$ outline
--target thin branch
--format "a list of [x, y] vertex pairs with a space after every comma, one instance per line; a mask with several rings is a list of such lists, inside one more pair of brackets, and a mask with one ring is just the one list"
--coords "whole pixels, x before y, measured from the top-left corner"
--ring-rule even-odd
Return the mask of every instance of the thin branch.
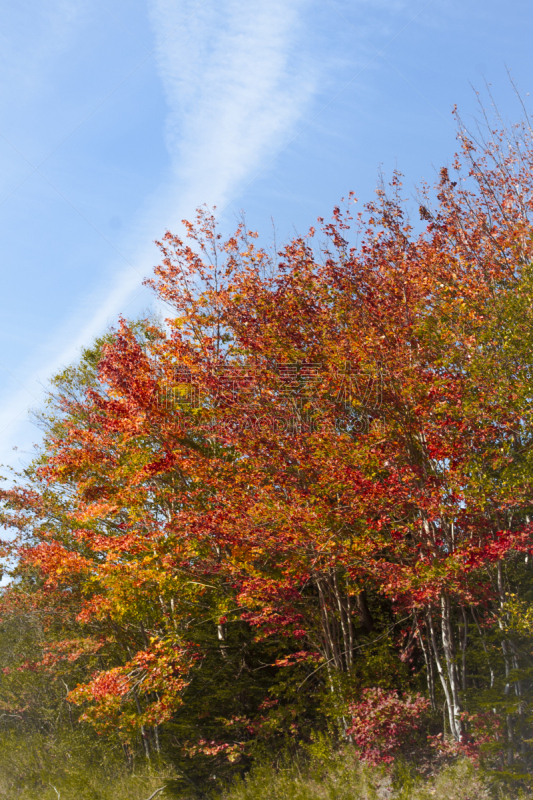
[[154, 791], [147, 800], [151, 800], [158, 794], [166, 788], [166, 787], [163, 786]]
[[[394, 623], [382, 634], [372, 641], [353, 647], [353, 650], [359, 650], [372, 645], [386, 637], [393, 630], [395, 626], [411, 618], [409, 615]], [[328, 665], [336, 659], [334, 658], [330, 658], [322, 663], [321, 665], [306, 677], [302, 683], [296, 689], [300, 690], [307, 680], [324, 667]], [[347, 653], [343, 652], [339, 655], [344, 655]], [[264, 665], [268, 667], [273, 665]]]

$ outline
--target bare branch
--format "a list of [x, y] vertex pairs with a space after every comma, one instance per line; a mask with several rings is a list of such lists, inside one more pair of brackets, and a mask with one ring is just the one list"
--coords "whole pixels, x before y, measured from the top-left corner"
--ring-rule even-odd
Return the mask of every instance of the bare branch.
[[163, 786], [154, 791], [147, 800], [151, 800], [158, 794], [166, 788]]

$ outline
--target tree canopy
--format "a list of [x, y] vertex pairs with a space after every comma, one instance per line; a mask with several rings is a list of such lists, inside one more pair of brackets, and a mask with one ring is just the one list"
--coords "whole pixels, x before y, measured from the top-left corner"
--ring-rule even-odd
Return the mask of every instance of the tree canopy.
[[359, 212], [353, 195], [307, 233], [271, 253], [243, 223], [225, 240], [211, 211], [201, 208], [183, 239], [167, 231], [160, 244], [162, 259], [148, 284], [175, 312], [165, 323], [125, 321], [83, 354], [80, 363], [57, 376], [41, 421], [46, 431], [42, 449], [18, 486], [2, 492], [4, 523], [20, 533], [9, 547], [16, 558], [14, 577], [1, 599], [3, 620], [29, 613], [41, 626], [35, 654], [16, 668], [69, 678], [68, 703], [100, 732], [117, 735], [126, 749], [140, 737], [146, 757], [167, 747], [188, 777], [240, 767], [261, 747], [281, 739], [302, 739], [324, 726], [333, 726], [370, 760], [393, 758], [411, 729], [437, 747], [478, 756], [481, 748], [500, 770], [523, 774], [531, 770], [532, 689], [532, 457], [533, 143], [527, 123], [477, 140], [459, 127], [460, 151], [433, 188], [421, 187], [417, 222], [410, 219], [399, 173]]

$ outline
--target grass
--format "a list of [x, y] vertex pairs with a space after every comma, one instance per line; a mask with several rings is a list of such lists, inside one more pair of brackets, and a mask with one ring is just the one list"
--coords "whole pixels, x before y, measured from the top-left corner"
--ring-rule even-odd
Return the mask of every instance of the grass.
[[424, 778], [411, 762], [398, 762], [392, 770], [364, 765], [351, 747], [336, 748], [324, 737], [301, 750], [298, 756], [280, 758], [273, 764], [271, 758], [257, 763], [248, 774], [225, 787], [212, 787], [203, 794], [197, 793], [180, 780], [179, 772], [164, 764], [148, 764], [143, 759], [128, 768], [121, 750], [92, 743], [83, 738], [54, 742], [52, 738], [38, 734], [22, 737], [16, 733], [0, 732], [0, 800], [140, 800], [148, 800], [160, 787], [169, 787], [155, 796], [160, 800], [183, 798], [201, 800], [520, 800], [533, 800], [533, 794], [511, 789], [506, 790], [489, 775], [465, 760], [441, 766], [434, 774]]
[[481, 771], [466, 760], [442, 767], [433, 777], [423, 778], [411, 767], [401, 764], [389, 773], [381, 768], [366, 766], [359, 761], [353, 751], [346, 749], [328, 755], [283, 764], [277, 769], [264, 765], [255, 767], [246, 777], [235, 784], [223, 794], [223, 800], [516, 800], [532, 800], [533, 795], [521, 793], [517, 790], [506, 792]]
[[46, 737], [41, 734], [26, 735], [22, 737], [18, 734], [3, 732], [0, 736], [0, 800], [146, 800], [157, 789], [176, 776], [169, 767], [142, 764], [129, 770], [120, 752], [113, 752], [100, 747], [88, 747], [86, 741], [71, 737], [67, 743], [54, 741], [53, 737]]

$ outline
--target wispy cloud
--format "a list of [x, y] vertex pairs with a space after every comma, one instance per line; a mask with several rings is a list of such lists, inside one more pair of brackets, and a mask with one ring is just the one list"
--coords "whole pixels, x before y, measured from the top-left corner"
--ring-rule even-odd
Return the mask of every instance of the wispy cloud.
[[37, 437], [27, 422], [27, 403], [36, 404], [40, 382], [74, 359], [82, 346], [87, 344], [127, 307], [140, 289], [142, 275], [148, 275], [155, 255], [152, 240], [160, 236], [166, 226], [177, 230], [182, 217], [192, 215], [197, 204], [225, 205], [290, 137], [313, 95], [314, 85], [307, 64], [295, 53], [302, 52], [297, 40], [304, 30], [302, 12], [309, 0], [227, 0], [223, 3], [211, 0], [199, 5], [198, 0], [151, 0], [150, 15], [156, 43], [166, 39], [154, 55], [169, 107], [165, 134], [171, 165], [169, 179], [145, 204], [119, 246], [136, 268], [119, 266], [120, 260], [112, 258], [116, 278], [100, 302], [94, 292], [82, 308], [71, 310], [70, 318], [62, 319], [51, 336], [16, 375], [27, 389], [13, 382], [0, 407], [0, 462], [13, 462], [12, 446], [18, 441], [24, 446]]
[[24, 455], [18, 459], [19, 466], [32, 459], [28, 449], [39, 437], [38, 431], [31, 424], [28, 419], [30, 409], [39, 407], [45, 397], [44, 392], [48, 379], [77, 358], [82, 348], [91, 344], [93, 339], [115, 321], [117, 314], [127, 306], [128, 299], [140, 291], [140, 277], [134, 272], [120, 274], [115, 285], [103, 300], [101, 292], [96, 292], [89, 298], [85, 309], [79, 308], [67, 319], [61, 322], [52, 336], [40, 346], [22, 367], [17, 370], [17, 375], [12, 373], [0, 405], [0, 464], [14, 464], [13, 448], [20, 445]]
[[[297, 45], [305, 30], [301, 13], [308, 4], [303, 0], [233, 0], [222, 3], [213, 0], [200, 7], [187, 23], [167, 39], [156, 55], [170, 110], [167, 122], [166, 140], [172, 159], [174, 173], [188, 203], [221, 203], [226, 202], [252, 171], [288, 137], [305, 109], [314, 91], [314, 81]], [[194, 6], [194, 1], [153, 0], [151, 15], [156, 36], [162, 38], [176, 25], [181, 15]]]

